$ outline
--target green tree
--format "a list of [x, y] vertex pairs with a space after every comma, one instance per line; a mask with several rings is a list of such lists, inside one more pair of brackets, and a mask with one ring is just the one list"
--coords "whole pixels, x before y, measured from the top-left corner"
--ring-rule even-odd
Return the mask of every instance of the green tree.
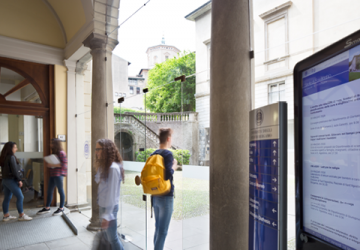
[[[133, 113], [144, 112], [142, 111], [136, 110], [128, 108], [126, 108], [122, 107], [121, 110], [121, 114], [123, 114], [127, 112]], [[119, 114], [120, 112], [120, 107], [114, 107], [114, 114]]]
[[186, 111], [195, 111], [195, 76], [189, 77], [182, 84], [181, 81], [173, 82], [175, 78], [182, 75], [189, 76], [195, 74], [195, 53], [188, 53], [184, 51], [184, 52], [177, 54], [179, 55], [160, 64], [156, 64], [154, 68], [149, 71], [148, 84], [149, 91], [146, 96], [146, 103], [145, 101], [146, 108], [155, 113], [177, 112]]

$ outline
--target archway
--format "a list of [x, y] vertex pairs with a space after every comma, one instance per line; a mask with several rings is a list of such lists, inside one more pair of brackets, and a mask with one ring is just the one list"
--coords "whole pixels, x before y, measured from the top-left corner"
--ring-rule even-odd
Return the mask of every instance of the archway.
[[[124, 161], [133, 161], [133, 139], [131, 135], [129, 133], [125, 132], [119, 132], [121, 133], [117, 133], [115, 137], [115, 143]], [[121, 141], [120, 139], [121, 137]]]

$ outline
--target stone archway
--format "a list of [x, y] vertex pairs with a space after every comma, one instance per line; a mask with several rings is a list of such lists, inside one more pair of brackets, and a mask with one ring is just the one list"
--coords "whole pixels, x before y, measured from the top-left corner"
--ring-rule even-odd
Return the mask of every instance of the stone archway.
[[115, 144], [117, 147], [124, 161], [133, 161], [134, 157], [134, 141], [132, 137], [129, 133], [125, 132], [118, 132], [115, 137], [114, 140]]

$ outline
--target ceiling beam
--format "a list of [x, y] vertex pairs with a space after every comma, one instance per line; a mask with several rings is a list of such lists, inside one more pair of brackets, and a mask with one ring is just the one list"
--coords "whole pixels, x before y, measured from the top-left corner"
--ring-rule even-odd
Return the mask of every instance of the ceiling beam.
[[24, 80], [11, 89], [6, 93], [2, 96], [4, 97], [8, 96], [25, 87], [31, 83], [26, 79], [24, 79]]

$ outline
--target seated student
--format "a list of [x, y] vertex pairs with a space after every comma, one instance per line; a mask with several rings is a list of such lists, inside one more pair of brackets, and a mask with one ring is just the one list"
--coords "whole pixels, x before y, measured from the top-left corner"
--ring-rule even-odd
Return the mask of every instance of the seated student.
[[152, 155], [157, 154], [161, 155], [164, 159], [165, 173], [165, 180], [170, 180], [171, 184], [171, 189], [169, 193], [165, 195], [161, 196], [152, 196], [153, 205], [155, 216], [155, 224], [154, 247], [155, 250], [163, 250], [171, 218], [173, 211], [174, 195], [173, 174], [177, 167], [177, 160], [173, 156], [172, 152], [168, 150], [171, 146], [172, 142], [172, 135], [173, 131], [169, 128], [161, 128], [159, 131], [160, 148], [153, 152]]

